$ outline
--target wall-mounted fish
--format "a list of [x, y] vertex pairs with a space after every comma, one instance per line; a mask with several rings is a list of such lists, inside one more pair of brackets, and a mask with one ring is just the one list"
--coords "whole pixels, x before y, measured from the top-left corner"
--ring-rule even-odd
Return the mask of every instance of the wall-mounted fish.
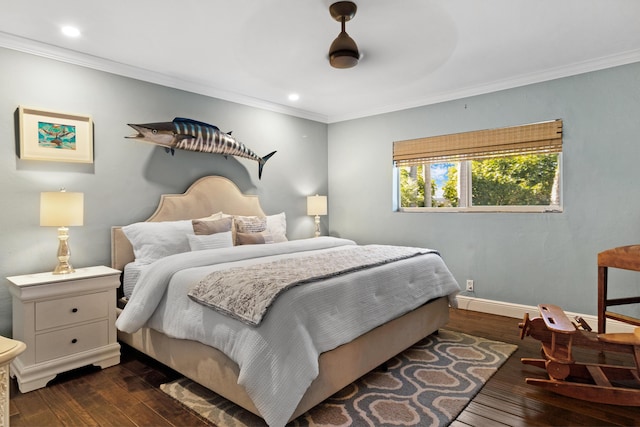
[[126, 137], [148, 142], [165, 147], [168, 152], [174, 153], [174, 149], [181, 149], [191, 151], [211, 153], [241, 157], [257, 161], [259, 168], [259, 179], [261, 179], [263, 167], [266, 162], [276, 151], [271, 152], [265, 156], [261, 157], [231, 136], [231, 133], [223, 133], [216, 126], [186, 118], [176, 118], [171, 122], [167, 122], [143, 124], [127, 124], [139, 133], [138, 134]]

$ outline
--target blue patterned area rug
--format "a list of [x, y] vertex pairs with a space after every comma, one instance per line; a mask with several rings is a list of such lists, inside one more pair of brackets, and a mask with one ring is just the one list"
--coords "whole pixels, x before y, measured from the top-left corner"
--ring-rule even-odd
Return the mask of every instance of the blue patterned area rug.
[[[387, 370], [374, 370], [291, 422], [288, 426], [374, 426], [383, 425], [406, 426], [445, 426], [450, 424], [515, 350], [517, 346], [442, 329], [438, 335], [429, 336], [387, 362]], [[265, 426], [263, 420], [190, 380], [183, 378], [160, 386], [163, 391], [214, 424], [220, 427], [244, 427]]]

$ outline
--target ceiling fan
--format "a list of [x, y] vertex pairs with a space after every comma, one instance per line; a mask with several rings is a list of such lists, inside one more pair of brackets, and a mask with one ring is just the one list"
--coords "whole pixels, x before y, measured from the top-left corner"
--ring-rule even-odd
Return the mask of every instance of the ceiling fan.
[[339, 1], [331, 5], [329, 9], [331, 16], [336, 20], [341, 23], [341, 31], [337, 38], [332, 43], [329, 50], [329, 64], [335, 68], [351, 68], [358, 64], [360, 58], [360, 54], [357, 46], [355, 42], [345, 31], [345, 22], [350, 20], [354, 17], [357, 10], [356, 4], [350, 1]]

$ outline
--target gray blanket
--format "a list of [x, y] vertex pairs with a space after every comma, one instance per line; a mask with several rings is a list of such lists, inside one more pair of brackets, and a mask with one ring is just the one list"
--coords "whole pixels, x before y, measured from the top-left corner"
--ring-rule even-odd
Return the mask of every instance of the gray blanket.
[[432, 250], [417, 248], [380, 245], [347, 247], [343, 250], [309, 256], [287, 258], [247, 267], [237, 267], [211, 273], [203, 278], [188, 294], [192, 300], [253, 326], [259, 325], [270, 307], [279, 295], [291, 287], [393, 262], [423, 254], [437, 252]]

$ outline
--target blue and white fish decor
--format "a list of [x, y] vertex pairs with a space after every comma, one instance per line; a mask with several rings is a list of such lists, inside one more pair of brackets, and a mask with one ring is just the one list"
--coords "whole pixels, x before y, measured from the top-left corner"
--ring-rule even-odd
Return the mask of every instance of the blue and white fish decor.
[[224, 133], [216, 126], [186, 118], [176, 118], [171, 122], [166, 122], [142, 124], [127, 124], [139, 133], [126, 137], [162, 146], [173, 154], [175, 149], [179, 149], [198, 152], [237, 156], [257, 161], [259, 166], [258, 175], [260, 180], [264, 165], [268, 159], [276, 153], [275, 151], [261, 157], [231, 136], [231, 133]]

